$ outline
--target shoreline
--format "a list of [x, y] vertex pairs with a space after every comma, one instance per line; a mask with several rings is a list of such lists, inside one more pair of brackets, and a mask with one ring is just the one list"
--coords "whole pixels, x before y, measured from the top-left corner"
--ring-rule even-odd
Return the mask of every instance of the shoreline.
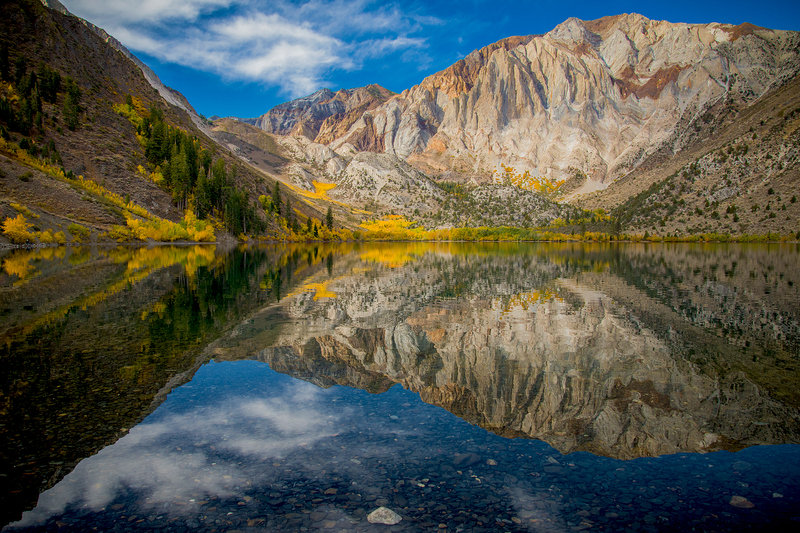
[[20, 244], [0, 243], [0, 251], [13, 250], [32, 250], [65, 247], [71, 248], [90, 247], [150, 247], [173, 246], [214, 246], [229, 249], [241, 244], [266, 244], [270, 245], [285, 244], [322, 244], [355, 243], [363, 244], [376, 243], [459, 243], [492, 244], [544, 243], [553, 244], [729, 244], [800, 244], [798, 239], [767, 239], [760, 236], [749, 236], [742, 238], [718, 239], [705, 239], [701, 236], [684, 238], [638, 239], [496, 239], [489, 238], [475, 239], [403, 239], [372, 238], [345, 240], [311, 240], [295, 241], [268, 239], [252, 239], [244, 241], [215, 241], [211, 242], [185, 241], [116, 242], [110, 241], [101, 241], [86, 243], [32, 243]]

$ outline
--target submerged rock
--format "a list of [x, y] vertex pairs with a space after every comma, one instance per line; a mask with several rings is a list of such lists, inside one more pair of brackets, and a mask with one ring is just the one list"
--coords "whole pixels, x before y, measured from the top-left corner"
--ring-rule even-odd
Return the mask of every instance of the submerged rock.
[[453, 464], [456, 466], [460, 466], [467, 467], [472, 466], [481, 462], [481, 457], [474, 453], [455, 453], [453, 460]]
[[746, 498], [738, 495], [733, 495], [730, 500], [730, 505], [740, 508], [744, 508], [748, 509], [756, 506]]
[[375, 524], [395, 525], [402, 520], [401, 516], [390, 509], [382, 506], [369, 513], [367, 517], [368, 522]]

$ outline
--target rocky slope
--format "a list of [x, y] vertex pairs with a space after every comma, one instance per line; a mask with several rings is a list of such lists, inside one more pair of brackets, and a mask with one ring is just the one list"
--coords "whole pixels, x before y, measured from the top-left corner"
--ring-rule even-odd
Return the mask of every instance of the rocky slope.
[[140, 68], [145, 78], [152, 87], [157, 90], [160, 96], [167, 102], [185, 111], [197, 128], [207, 135], [209, 133], [207, 121], [196, 112], [183, 94], [165, 85], [154, 72], [115, 38], [99, 27], [84, 19], [75, 16], [62, 4], [57, 0], [41, 0], [42, 4], [65, 15], [74, 17], [84, 24], [113, 48], [119, 51]]
[[797, 232], [800, 216], [800, 203], [796, 202], [800, 173], [800, 76], [747, 107], [736, 113], [729, 99], [720, 102], [698, 118], [695, 125], [683, 134], [687, 148], [676, 154], [662, 149], [625, 177], [613, 183], [605, 190], [578, 200], [578, 204], [589, 209], [604, 208], [613, 209], [625, 228], [639, 232], [678, 233], [722, 232], [731, 234], [772, 232], [784, 234]]
[[[43, 113], [47, 118], [42, 124], [40, 135], [42, 146], [51, 140], [64, 168], [101, 184], [116, 194], [125, 195], [155, 214], [173, 220], [180, 217], [179, 211], [172, 206], [170, 196], [154, 184], [137, 175], [135, 166], [146, 164], [133, 127], [127, 119], [117, 114], [112, 107], [114, 103], [120, 103], [125, 94], [135, 95], [145, 106], [162, 101], [136, 65], [106, 43], [79, 19], [44, 7], [40, 2], [25, 1], [3, 3], [2, 40], [9, 45], [9, 56], [13, 62], [17, 57], [24, 57], [32, 70], [42, 62], [61, 74], [75, 80], [81, 92], [79, 122], [74, 131], [67, 129], [62, 111], [62, 97], [52, 104], [43, 101]], [[118, 215], [41, 172], [21, 164], [15, 158], [0, 154], [0, 190], [3, 200], [27, 206], [56, 227], [74, 222], [96, 227], [104, 227], [125, 222]], [[189, 126], [189, 119], [170, 106], [164, 106], [170, 121]], [[2, 205], [3, 215], [14, 216], [13, 211]], [[11, 136], [12, 141], [21, 137]]]
[[[309, 139], [304, 135], [281, 135], [268, 133], [244, 122], [227, 118], [214, 120], [211, 135], [221, 144], [234, 151], [240, 158], [268, 175], [289, 185], [314, 194], [307, 195], [307, 202], [332, 201], [338, 220], [354, 227], [366, 216], [401, 215], [420, 222], [427, 228], [462, 226], [526, 226], [549, 223], [552, 219], [577, 217], [581, 209], [559, 204], [534, 192], [500, 184], [471, 184], [455, 192], [447, 190], [440, 180], [435, 180], [406, 161], [390, 154], [356, 150], [352, 145], [341, 146], [335, 151], [329, 146]], [[322, 196], [316, 193], [319, 183], [331, 188]]]
[[[124, 199], [144, 208], [153, 215], [175, 221], [182, 219], [183, 210], [175, 205], [169, 187], [156, 185], [147, 175], [154, 169], [145, 158], [145, 149], [134, 125], [115, 108], [130, 98], [137, 114], [147, 116], [150, 108], [160, 109], [168, 127], [178, 128], [197, 139], [199, 149], [205, 149], [224, 161], [231, 176], [230, 184], [248, 193], [251, 201], [272, 189], [273, 180], [243, 162], [224, 145], [218, 144], [205, 134], [209, 129], [180, 93], [165, 87], [149, 69], [100, 28], [72, 15], [56, 1], [20, 0], [1, 3], [0, 43], [9, 56], [8, 69], [0, 81], [0, 97], [4, 111], [0, 121], [4, 140], [10, 144], [0, 152], [0, 220], [16, 217], [20, 211], [35, 224], [35, 231], [63, 232], [68, 240], [100, 240], [114, 225], [125, 226], [126, 220], [120, 208], [43, 170], [41, 163], [46, 163], [53, 170], [82, 176]], [[60, 88], [54, 98], [42, 98], [42, 71], [44, 67], [61, 77]], [[73, 80], [79, 96], [73, 124], [68, 124], [66, 114], [68, 80]], [[22, 128], [18, 124], [25, 102], [38, 102], [41, 108], [30, 127]], [[298, 200], [291, 191], [286, 191], [300, 211], [321, 218], [325, 211], [315, 211]], [[36, 87], [29, 99], [19, 93], [24, 83]], [[69, 226], [86, 228], [87, 236], [81, 238]], [[0, 245], [9, 242], [4, 235], [0, 235]]]

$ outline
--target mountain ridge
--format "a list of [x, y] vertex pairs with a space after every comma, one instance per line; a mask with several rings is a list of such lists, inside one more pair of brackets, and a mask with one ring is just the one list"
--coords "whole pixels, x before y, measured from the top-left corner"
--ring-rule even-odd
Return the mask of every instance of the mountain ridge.
[[[664, 166], [664, 161], [714, 144], [719, 132], [754, 104], [784, 87], [800, 73], [800, 32], [767, 29], [750, 24], [693, 24], [656, 21], [635, 13], [609, 16], [590, 21], [569, 18], [545, 34], [509, 37], [482, 48], [363, 113], [333, 128], [336, 134], [313, 139], [344, 159], [361, 152], [385, 153], [407, 163], [433, 179], [476, 185], [499, 182], [506, 166], [555, 183], [566, 181], [560, 200], [609, 212], [644, 192], [654, 181], [635, 179], [646, 168]], [[728, 228], [729, 232], [789, 231], [800, 214], [791, 212], [788, 225], [766, 220]], [[782, 161], [792, 183], [797, 179], [797, 160]], [[670, 227], [679, 233], [693, 227], [688, 213], [684, 222], [674, 222]], [[666, 226], [652, 225], [639, 228], [657, 230]], [[336, 182], [335, 174], [319, 179]], [[335, 114], [325, 121], [335, 123]]]
[[[197, 220], [207, 215], [191, 204], [200, 175], [210, 180], [211, 163], [217, 163], [217, 175], [225, 184], [226, 190], [211, 199], [219, 205], [231, 198], [239, 205], [234, 212], [268, 235], [285, 235], [286, 229], [276, 217], [269, 217], [256, 199], [272, 190], [275, 180], [243, 162], [238, 154], [209, 136], [210, 128], [196, 125], [204, 122], [181, 94], [163, 85], [142, 63], [103, 30], [68, 12], [59, 2], [35, 0], [21, 0], [0, 4], [4, 22], [0, 30], [0, 44], [8, 60], [0, 78], [0, 216], [5, 231], [9, 221], [18, 220], [24, 230], [14, 238], [7, 230], [0, 235], [0, 246], [31, 244], [115, 242], [119, 240], [176, 240], [177, 236], [156, 231], [147, 236], [134, 232], [142, 223], [152, 230], [159, 226], [176, 230], [186, 224], [187, 207], [194, 207]], [[293, 191], [284, 190], [281, 199], [295, 205], [294, 215], [322, 219], [326, 210], [301, 202]], [[232, 227], [233, 221], [222, 208], [216, 214], [220, 227]], [[184, 187], [165, 178], [173, 168], [185, 177]], [[58, 80], [48, 97], [44, 94], [47, 79]], [[224, 228], [215, 238], [231, 239]], [[184, 160], [178, 156], [187, 149], [191, 155]], [[206, 166], [198, 161], [205, 151]], [[203, 240], [215, 237], [207, 232]], [[161, 130], [153, 136], [158, 122]]]
[[[441, 97], [432, 95], [429, 102], [411, 102], [403, 108], [393, 105], [400, 100], [412, 99], [420, 92], [442, 92], [449, 98], [454, 99], [472, 90], [480, 72], [497, 52], [520, 52], [520, 48], [537, 41], [549, 41], [541, 51], [571, 54], [602, 61], [609, 71], [604, 79], [598, 79], [603, 90], [616, 91], [621, 99], [653, 99], [675, 84], [689, 66], [681, 63], [688, 53], [674, 52], [671, 60], [643, 60], [632, 66], [626, 55], [636, 56], [635, 50], [624, 46], [635, 44], [626, 33], [639, 32], [639, 40], [649, 45], [657, 44], [662, 48], [680, 43], [688, 38], [680, 35], [683, 30], [690, 34], [689, 42], [696, 47], [710, 49], [717, 44], [733, 43], [747, 37], [765, 33], [776, 39], [783, 38], [790, 39], [796, 48], [798, 39], [797, 33], [762, 28], [746, 23], [736, 26], [716, 23], [702, 24], [671, 23], [664, 21], [654, 21], [637, 14], [622, 14], [585, 22], [571, 17], [546, 34], [506, 38], [475, 51], [449, 67], [425, 78], [417, 85], [405, 90], [382, 105], [388, 109], [371, 113], [372, 123], [367, 120], [353, 126], [346, 135], [337, 139], [336, 144], [354, 143], [379, 121], [384, 128], [372, 136], [376, 142], [366, 147], [367, 151], [387, 151], [403, 158], [422, 153], [421, 158], [448, 145], [441, 127], [425, 128], [442, 120]], [[586, 87], [578, 88], [573, 86], [553, 88], [563, 91], [560, 95], [542, 93], [544, 86], [535, 86], [529, 97], [540, 100], [532, 110], [536, 112], [563, 105], [566, 97], [568, 104], [580, 104], [580, 97], [592, 96]], [[798, 71], [796, 49], [791, 60], [782, 60], [787, 68], [779, 73], [781, 78], [768, 78], [769, 84], [761, 87], [755, 79], [746, 79], [748, 86], [741, 90], [750, 98], [762, 96], [768, 89], [793, 77]], [[417, 122], [420, 132], [409, 131], [410, 139], [403, 138], [403, 131], [396, 131], [375, 115], [398, 112], [416, 115], [416, 121], [409, 118], [406, 125]], [[731, 80], [709, 76], [703, 81], [727, 90], [731, 89]], [[647, 33], [666, 29], [669, 35], [647, 40]], [[725, 63], [728, 59], [717, 53], [712, 59]], [[377, 150], [382, 138], [383, 150]], [[672, 40], [668, 43], [662, 42], [668, 37]], [[576, 94], [580, 88], [585, 94]], [[586, 173], [590, 168], [580, 168]], [[602, 174], [600, 181], [608, 177]]]
[[109, 45], [120, 52], [140, 68], [145, 78], [159, 93], [164, 100], [187, 112], [197, 128], [209, 137], [209, 129], [207, 123], [191, 105], [186, 97], [178, 91], [165, 85], [160, 79], [155, 72], [129, 50], [122, 43], [98, 26], [72, 13], [58, 0], [40, 0], [44, 6], [77, 19], [94, 32]]

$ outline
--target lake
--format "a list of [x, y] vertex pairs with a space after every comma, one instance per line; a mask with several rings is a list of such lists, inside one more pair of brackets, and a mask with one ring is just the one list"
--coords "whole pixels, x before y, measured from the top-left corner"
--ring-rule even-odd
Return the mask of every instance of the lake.
[[[735, 530], [796, 528], [800, 519], [800, 247], [793, 245], [373, 243], [369, 244], [245, 246], [223, 252], [211, 246], [56, 248], [2, 252], [0, 268], [0, 459], [0, 522], [7, 531], [194, 531], [414, 531]], [[380, 507], [391, 509], [396, 525], [373, 523]]]

